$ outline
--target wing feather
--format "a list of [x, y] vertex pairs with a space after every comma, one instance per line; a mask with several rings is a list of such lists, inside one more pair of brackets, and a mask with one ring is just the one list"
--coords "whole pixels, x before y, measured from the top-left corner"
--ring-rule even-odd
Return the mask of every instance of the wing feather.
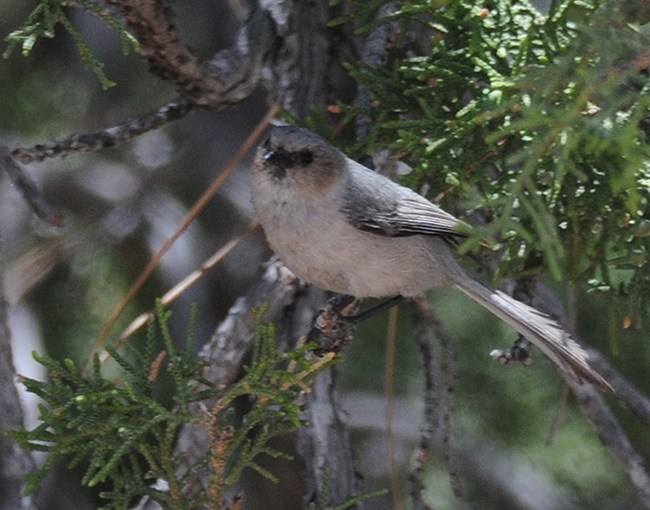
[[447, 237], [466, 236], [470, 229], [468, 225], [408, 188], [402, 186], [351, 160], [348, 160], [350, 175], [344, 198], [344, 205], [341, 209], [350, 223], [359, 229], [390, 237], [417, 235], [435, 235]]

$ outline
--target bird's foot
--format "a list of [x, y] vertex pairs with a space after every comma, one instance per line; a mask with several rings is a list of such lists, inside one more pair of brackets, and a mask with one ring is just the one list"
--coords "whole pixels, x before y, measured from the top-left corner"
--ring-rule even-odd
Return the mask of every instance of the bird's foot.
[[533, 364], [533, 359], [529, 351], [529, 347], [530, 343], [522, 336], [520, 335], [510, 348], [503, 350], [498, 349], [491, 352], [490, 355], [502, 365], [506, 365], [516, 361], [526, 366]]
[[314, 351], [319, 356], [329, 352], [340, 352], [351, 340], [354, 327], [359, 321], [355, 315], [360, 301], [352, 296], [339, 294], [331, 298], [319, 313], [313, 320], [311, 329], [307, 336], [308, 341], [316, 342], [318, 346]]

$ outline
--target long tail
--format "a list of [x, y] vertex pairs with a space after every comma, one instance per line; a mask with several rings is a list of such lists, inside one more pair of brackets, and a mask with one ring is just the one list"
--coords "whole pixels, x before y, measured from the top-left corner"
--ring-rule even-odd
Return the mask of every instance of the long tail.
[[592, 369], [588, 362], [588, 353], [559, 324], [546, 315], [531, 307], [516, 300], [503, 292], [491, 289], [468, 277], [454, 283], [454, 286], [497, 316], [534, 344], [547, 356], [564, 371], [578, 381], [585, 379], [601, 388], [613, 391], [609, 383]]

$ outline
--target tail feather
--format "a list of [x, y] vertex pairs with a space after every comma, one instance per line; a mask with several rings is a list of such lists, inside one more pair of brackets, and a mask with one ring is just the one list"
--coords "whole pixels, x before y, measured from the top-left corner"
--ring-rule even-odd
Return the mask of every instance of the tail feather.
[[549, 358], [564, 371], [578, 381], [586, 380], [604, 389], [613, 390], [607, 381], [593, 370], [588, 362], [589, 356], [582, 346], [578, 343], [556, 322], [548, 316], [529, 306], [516, 300], [503, 292], [490, 289], [473, 279], [469, 278], [455, 282], [454, 286], [497, 316], [534, 344]]

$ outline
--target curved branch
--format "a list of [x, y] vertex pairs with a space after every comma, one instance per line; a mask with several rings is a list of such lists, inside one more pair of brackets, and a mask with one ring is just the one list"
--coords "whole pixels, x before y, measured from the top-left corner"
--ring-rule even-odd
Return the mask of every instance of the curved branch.
[[92, 133], [74, 134], [62, 140], [45, 142], [28, 148], [16, 148], [10, 153], [13, 158], [25, 164], [39, 162], [51, 158], [64, 158], [77, 153], [97, 151], [109, 147], [114, 147], [129, 141], [139, 135], [159, 128], [186, 115], [198, 107], [184, 98], [178, 98], [155, 111], [138, 116], [131, 117], [119, 124]]
[[627, 409], [645, 426], [650, 427], [650, 399], [614, 368], [599, 352], [592, 349], [588, 349], [592, 367], [609, 382], [613, 389], [618, 403]]
[[0, 168], [4, 168], [8, 176], [18, 191], [20, 192], [34, 214], [49, 224], [55, 226], [60, 226], [62, 223], [62, 217], [60, 212], [43, 198], [36, 185], [30, 177], [24, 170], [15, 160], [10, 151], [10, 149], [0, 143]]
[[583, 413], [592, 423], [604, 445], [619, 462], [623, 470], [636, 490], [642, 503], [645, 508], [650, 508], [650, 478], [644, 465], [644, 460], [633, 447], [617, 419], [604, 401], [602, 395], [591, 385], [578, 383], [565, 376], [565, 380], [571, 388]]
[[205, 108], [214, 109], [236, 104], [250, 95], [259, 81], [262, 62], [275, 36], [274, 24], [265, 10], [257, 9], [253, 11], [246, 25], [240, 30], [236, 44], [230, 49], [222, 51], [211, 61], [203, 62], [184, 44], [175, 24], [173, 11], [158, 0], [109, 0], [106, 2], [123, 16], [125, 24], [140, 44], [140, 53], [149, 63], [151, 72], [166, 81], [173, 84], [179, 93], [190, 101]]
[[236, 42], [233, 47], [219, 52], [210, 60], [202, 63], [183, 45], [173, 24], [171, 11], [155, 0], [110, 0], [110, 4], [122, 14], [128, 27], [133, 31], [141, 46], [141, 54], [149, 61], [152, 72], [175, 86], [182, 96], [154, 111], [130, 118], [116, 125], [92, 133], [74, 134], [62, 140], [48, 142], [28, 148], [16, 148], [10, 153], [15, 159], [25, 164], [42, 161], [51, 158], [61, 158], [82, 152], [97, 151], [107, 147], [114, 147], [129, 141], [140, 134], [157, 129], [198, 109], [218, 110], [235, 105], [249, 97], [258, 85], [262, 71], [262, 63], [270, 50], [275, 37], [275, 27], [268, 12], [258, 9], [253, 12], [246, 25], [241, 28]]

